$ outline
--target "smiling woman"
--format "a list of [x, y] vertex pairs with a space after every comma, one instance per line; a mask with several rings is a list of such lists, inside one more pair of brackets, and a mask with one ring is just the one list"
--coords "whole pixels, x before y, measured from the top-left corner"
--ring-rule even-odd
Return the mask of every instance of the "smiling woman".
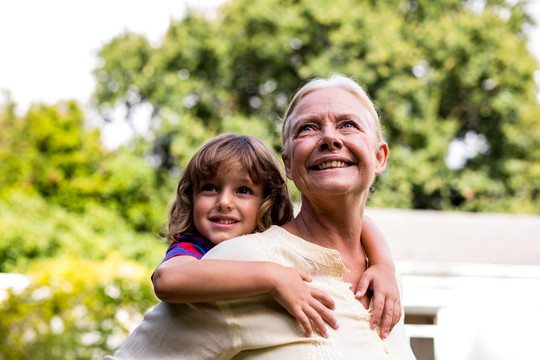
[[[356, 93], [337, 87], [332, 88], [328, 87], [305, 93], [289, 116], [285, 118], [285, 124], [289, 129], [286, 149], [283, 154], [287, 176], [294, 180], [300, 192], [307, 197], [310, 188], [335, 191], [351, 191], [348, 181], [363, 179], [362, 188], [368, 190], [375, 176], [384, 170], [388, 154], [388, 146], [374, 135], [374, 121]], [[343, 187], [337, 185], [337, 182], [343, 182]], [[374, 150], [376, 156], [371, 156]], [[309, 184], [314, 181], [315, 186]]]
[[313, 80], [304, 86], [297, 92], [287, 108], [283, 117], [282, 134], [282, 140], [285, 153], [289, 144], [289, 139], [291, 136], [291, 124], [288, 120], [293, 116], [293, 112], [296, 112], [302, 109], [298, 104], [307, 94], [315, 90], [328, 87], [335, 87], [344, 90], [348, 90], [350, 93], [355, 95], [362, 106], [357, 109], [358, 113], [346, 111], [346, 114], [353, 117], [360, 117], [367, 120], [367, 124], [376, 135], [378, 141], [382, 141], [382, 134], [378, 119], [377, 111], [374, 106], [367, 93], [357, 84], [346, 77], [338, 76], [333, 76], [331, 82], [325, 79], [317, 79]]

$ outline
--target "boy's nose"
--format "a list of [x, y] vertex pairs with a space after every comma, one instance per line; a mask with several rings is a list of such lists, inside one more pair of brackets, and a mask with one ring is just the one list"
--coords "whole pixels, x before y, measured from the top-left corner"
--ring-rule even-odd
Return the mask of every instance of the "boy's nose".
[[227, 210], [231, 210], [233, 206], [233, 203], [232, 198], [229, 193], [228, 195], [227, 193], [222, 193], [218, 198], [218, 200], [216, 204], [216, 206], [218, 210], [222, 210], [226, 209]]

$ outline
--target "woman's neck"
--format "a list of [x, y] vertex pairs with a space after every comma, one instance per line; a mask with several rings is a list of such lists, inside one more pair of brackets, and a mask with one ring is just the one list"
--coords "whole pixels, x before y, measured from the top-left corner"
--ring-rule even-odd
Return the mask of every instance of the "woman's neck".
[[343, 281], [352, 284], [351, 290], [356, 293], [358, 283], [366, 268], [365, 254], [361, 242], [361, 233], [363, 208], [348, 208], [344, 207], [339, 210], [317, 211], [307, 202], [303, 201], [302, 207], [298, 215], [290, 222], [282, 227], [293, 234], [305, 240], [323, 247], [333, 249], [338, 251], [345, 267], [349, 270], [349, 273], [343, 275]]
[[331, 248], [337, 250], [344, 255], [347, 254], [352, 254], [356, 255], [362, 251], [360, 239], [362, 227], [362, 218], [364, 209], [362, 201], [339, 201], [339, 199], [330, 200], [326, 199], [318, 203], [302, 198], [302, 207], [298, 215], [288, 224], [284, 228], [294, 234], [308, 241], [324, 247]]

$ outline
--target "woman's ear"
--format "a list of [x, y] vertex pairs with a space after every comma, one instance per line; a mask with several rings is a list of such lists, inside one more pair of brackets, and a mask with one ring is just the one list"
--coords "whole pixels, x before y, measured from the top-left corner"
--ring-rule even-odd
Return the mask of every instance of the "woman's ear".
[[387, 161], [389, 154], [389, 149], [388, 145], [384, 142], [380, 142], [376, 151], [376, 167], [375, 171], [376, 175], [378, 175], [383, 172], [386, 166]]
[[282, 153], [281, 156], [284, 164], [286, 176], [289, 180], [292, 180], [291, 173], [290, 165], [290, 161], [288, 157], [285, 153]]

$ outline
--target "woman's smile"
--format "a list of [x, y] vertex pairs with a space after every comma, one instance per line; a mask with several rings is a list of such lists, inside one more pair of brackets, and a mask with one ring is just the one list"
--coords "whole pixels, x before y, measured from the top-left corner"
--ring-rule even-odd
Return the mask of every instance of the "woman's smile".
[[356, 163], [346, 158], [333, 156], [330, 157], [326, 156], [317, 160], [312, 162], [312, 165], [308, 167], [312, 170], [316, 170], [337, 169], [349, 167]]
[[321, 170], [327, 169], [330, 168], [343, 168], [349, 166], [351, 166], [342, 161], [328, 161], [330, 162], [325, 162], [317, 166], [316, 169]]

